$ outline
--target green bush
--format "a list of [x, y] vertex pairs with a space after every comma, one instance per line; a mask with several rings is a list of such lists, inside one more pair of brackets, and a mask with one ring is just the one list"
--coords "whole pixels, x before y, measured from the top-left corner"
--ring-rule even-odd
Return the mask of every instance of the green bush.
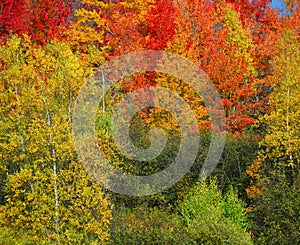
[[176, 214], [172, 214], [169, 210], [164, 210], [156, 208], [149, 208], [142, 206], [134, 209], [123, 209], [119, 210], [115, 213], [111, 228], [111, 244], [116, 245], [124, 245], [128, 244], [132, 245], [153, 244], [192, 244], [187, 235], [186, 231], [181, 225]]
[[[239, 196], [245, 203], [250, 203], [245, 190], [250, 185], [250, 178], [247, 174], [246, 171], [253, 161], [255, 159], [258, 147], [258, 142], [259, 141], [247, 136], [236, 136], [228, 135], [226, 139], [226, 145], [222, 157], [212, 175], [217, 178], [217, 182], [223, 192], [226, 192], [231, 185], [236, 189]], [[175, 185], [158, 194], [149, 196], [142, 198], [130, 197], [112, 193], [112, 202], [116, 205], [121, 206], [123, 205], [130, 208], [136, 207], [142, 204], [145, 204], [149, 207], [157, 207], [170, 205], [174, 206], [178, 200], [184, 196], [199, 179], [199, 174], [206, 157], [209, 148], [210, 140], [210, 132], [205, 132], [203, 131], [200, 136], [200, 143], [198, 155], [196, 160], [190, 171]], [[149, 161], [132, 164], [132, 160], [124, 159], [119, 159], [115, 162], [122, 162], [123, 170], [121, 171], [128, 172], [127, 169], [131, 169], [138, 170], [134, 167], [139, 164], [141, 172], [137, 171], [129, 172], [130, 174], [143, 175], [153, 174], [155, 172], [166, 168], [173, 160], [177, 153], [178, 141], [174, 132], [169, 132], [170, 136], [166, 147], [161, 155], [156, 159]]]
[[178, 210], [181, 216], [181, 221], [187, 232], [192, 239], [194, 244], [246, 244], [253, 244], [250, 235], [247, 231], [247, 218], [243, 202], [239, 200], [232, 188], [223, 196], [221, 190], [219, 189], [215, 180], [213, 180], [208, 185], [205, 181], [197, 183], [193, 189], [185, 196], [183, 200], [178, 206]]
[[256, 239], [255, 240], [256, 244], [278, 244], [289, 245], [300, 244], [300, 180], [299, 178], [291, 185], [284, 182], [278, 182], [274, 184], [262, 193], [264, 194], [256, 200], [254, 210], [251, 214], [253, 222], [253, 231]]
[[119, 209], [115, 212], [111, 229], [111, 244], [210, 244], [235, 244], [244, 245], [253, 244], [250, 235], [247, 231], [248, 226], [244, 203], [238, 199], [237, 195], [231, 187], [224, 196], [218, 187], [215, 180], [209, 183], [203, 182], [197, 183], [178, 204], [178, 206], [172, 209], [166, 209], [152, 208], [142, 205], [136, 208], [132, 209], [127, 208]]
[[[224, 193], [231, 186], [237, 189], [239, 197], [244, 201], [247, 202], [249, 201], [245, 189], [250, 185], [250, 179], [246, 172], [248, 168], [256, 158], [257, 154], [259, 141], [255, 137], [250, 137], [251, 133], [239, 136], [228, 134], [226, 137], [226, 141], [224, 150], [221, 158], [218, 164], [212, 174], [212, 176], [216, 177], [219, 186]], [[202, 132], [201, 135], [199, 153], [196, 161], [188, 176], [190, 176], [188, 181], [186, 185], [189, 186], [199, 180], [199, 174], [201, 170], [203, 164], [207, 155], [210, 143], [210, 131], [206, 132]]]
[[1, 228], [0, 231], [0, 244], [7, 245], [16, 245], [14, 244], [25, 245], [34, 244], [34, 242], [30, 242], [29, 236], [27, 232], [22, 230], [18, 230], [5, 228]]

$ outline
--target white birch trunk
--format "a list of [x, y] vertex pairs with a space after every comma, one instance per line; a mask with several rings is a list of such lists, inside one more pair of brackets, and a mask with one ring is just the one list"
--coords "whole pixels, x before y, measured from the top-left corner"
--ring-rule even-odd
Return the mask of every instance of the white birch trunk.
[[[53, 144], [53, 136], [51, 132], [49, 134], [49, 142], [52, 156], [53, 160], [53, 171], [54, 179], [53, 186], [55, 198], [55, 215], [54, 219], [55, 223], [55, 232], [57, 237], [57, 241], [59, 245], [60, 244], [59, 225], [59, 204], [58, 185], [58, 178], [57, 167], [56, 156], [56, 152], [55, 148]], [[52, 123], [51, 116], [47, 105], [44, 96], [42, 96], [46, 109], [47, 123], [47, 127], [50, 128]]]

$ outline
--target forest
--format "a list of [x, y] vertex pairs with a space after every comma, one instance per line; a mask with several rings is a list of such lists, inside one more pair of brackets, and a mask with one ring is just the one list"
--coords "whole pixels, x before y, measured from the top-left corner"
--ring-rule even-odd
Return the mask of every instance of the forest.
[[[269, 0], [24, 0], [0, 0], [0, 244], [188, 244], [246, 244], [300, 244], [300, 0], [284, 0], [282, 9], [275, 8]], [[165, 70], [160, 68], [127, 72], [119, 59], [141, 51], [150, 51], [156, 54], [171, 54], [159, 58], [165, 65]], [[123, 183], [116, 171], [127, 176], [161, 176], [160, 182], [142, 186], [141, 182]], [[100, 152], [114, 172], [98, 178], [94, 173], [104, 168], [101, 164], [91, 165]], [[92, 101], [94, 93], [103, 94], [94, 101], [95, 108], [80, 95], [88, 81], [97, 81], [90, 89]], [[173, 183], [158, 190], [157, 186], [171, 178], [167, 171], [174, 162], [178, 163], [176, 171], [183, 173]], [[139, 160], [123, 153], [131, 147], [146, 152], [157, 151], [156, 158], [144, 154]], [[109, 73], [103, 73], [103, 66], [115, 62], [117, 68], [112, 68], [112, 73], [125, 72], [112, 84]], [[210, 81], [211, 87], [194, 78], [193, 66]], [[74, 129], [79, 125], [95, 133], [80, 136], [80, 130], [74, 134]], [[202, 173], [208, 158], [215, 160], [217, 165]], [[135, 62], [136, 67], [151, 65], [145, 58]], [[85, 111], [76, 110], [79, 99], [86, 103]], [[154, 145], [160, 143], [161, 136], [166, 136], [163, 147], [157, 150]], [[119, 126], [114, 123], [117, 113], [124, 114]], [[192, 159], [188, 171], [183, 172], [187, 159]], [[113, 189], [121, 185], [132, 194]], [[144, 105], [130, 113], [130, 105]], [[148, 103], [143, 100], [153, 98], [163, 102]], [[93, 115], [92, 120], [80, 121], [86, 115]], [[158, 99], [152, 94], [154, 90], [162, 94]], [[220, 156], [211, 148], [221, 145], [218, 151]], [[89, 147], [94, 140], [98, 150]], [[220, 125], [213, 122], [223, 119], [224, 124]], [[218, 96], [219, 107], [213, 101]], [[181, 103], [170, 102], [173, 97]], [[88, 127], [88, 121], [92, 121], [92, 128]], [[196, 81], [192, 87], [189, 79]], [[201, 95], [194, 89], [200, 87]], [[181, 159], [176, 157], [182, 151]]]

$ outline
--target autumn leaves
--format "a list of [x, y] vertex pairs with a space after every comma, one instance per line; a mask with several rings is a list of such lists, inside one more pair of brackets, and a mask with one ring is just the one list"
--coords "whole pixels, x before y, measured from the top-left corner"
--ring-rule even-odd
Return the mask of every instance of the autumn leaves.
[[[163, 50], [183, 56], [199, 66], [208, 76], [220, 94], [225, 111], [227, 131], [232, 135], [260, 139], [260, 153], [251, 166], [242, 166], [248, 169], [247, 181], [250, 185], [247, 190], [249, 197], [265, 201], [256, 203], [262, 209], [270, 204], [262, 196], [275, 180], [287, 187], [285, 191], [296, 187], [299, 182], [299, 98], [300, 60], [299, 27], [300, 19], [296, 1], [287, 1], [292, 15], [279, 18], [275, 10], [269, 7], [269, 1], [196, 1], [190, 0], [174, 1], [164, 0], [110, 1], [87, 0], [72, 2], [68, 1], [50, 0], [2, 0], [0, 19], [0, 97], [1, 104], [0, 113], [0, 173], [1, 188], [0, 192], [1, 210], [0, 225], [28, 230], [33, 243], [74, 243], [79, 241], [97, 244], [105, 243], [109, 236], [109, 225], [112, 214], [112, 205], [98, 184], [93, 181], [79, 163], [71, 137], [72, 111], [80, 89], [89, 76], [106, 61], [134, 51], [147, 50]], [[115, 152], [109, 134], [106, 130], [115, 104], [128, 92], [147, 86], [162, 86], [176, 92], [189, 103], [196, 116], [200, 131], [211, 127], [211, 119], [202, 99], [183, 81], [163, 73], [145, 72], [124, 79], [110, 91], [102, 102], [103, 106], [97, 113], [98, 140], [107, 157], [117, 169], [130, 173], [139, 171], [138, 167]], [[176, 133], [177, 125], [168, 113], [154, 107], [139, 114], [143, 121], [156, 124]], [[143, 166], [146, 172], [154, 172], [159, 168]], [[185, 188], [178, 186], [176, 191], [182, 194]], [[237, 160], [243, 164], [246, 160], [244, 156]], [[133, 124], [139, 125], [140, 121], [134, 119]]]

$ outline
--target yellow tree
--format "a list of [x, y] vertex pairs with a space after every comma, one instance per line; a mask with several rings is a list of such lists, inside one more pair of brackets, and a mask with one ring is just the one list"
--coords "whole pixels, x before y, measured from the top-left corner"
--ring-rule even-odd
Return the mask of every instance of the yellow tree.
[[299, 83], [300, 75], [300, 70], [299, 66], [300, 58], [300, 46], [298, 41], [294, 32], [290, 30], [285, 30], [284, 36], [279, 46], [277, 55], [274, 59], [273, 64], [274, 74], [272, 86], [273, 91], [270, 99], [270, 103], [272, 107], [271, 113], [260, 118], [260, 123], [266, 126], [266, 134], [261, 144], [261, 151], [256, 162], [255, 161], [248, 171], [258, 183], [249, 188], [248, 192], [251, 197], [261, 192], [261, 188], [266, 187], [264, 181], [270, 182], [275, 179], [282, 179], [293, 182], [297, 178], [299, 178], [300, 136], [299, 122], [300, 118], [300, 87]]
[[117, 55], [121, 55], [129, 51], [135, 51], [145, 46], [146, 40], [145, 38], [146, 22], [145, 16], [151, 7], [153, 0], [141, 1], [110, 1], [88, 0], [83, 0], [81, 8], [77, 9], [75, 13], [76, 19], [69, 29], [65, 34], [66, 35], [66, 39], [73, 49], [82, 53], [87, 53], [89, 45], [95, 45], [107, 58]]
[[7, 170], [5, 182], [5, 205], [1, 206], [1, 226], [28, 231], [32, 243], [47, 244], [51, 242], [67, 244], [77, 243], [104, 244], [108, 239], [108, 228], [111, 212], [110, 205], [107, 199], [103, 195], [102, 188], [91, 179], [88, 174], [78, 162], [71, 136], [72, 107], [79, 89], [91, 71], [88, 63], [84, 63], [75, 55], [71, 51], [67, 44], [54, 42], [50, 43], [43, 48], [34, 47], [28, 37], [19, 38], [14, 36], [6, 45], [0, 48], [1, 60], [2, 65], [0, 74], [1, 82], [1, 149], [1, 166]]
[[81, 8], [76, 10], [75, 14], [76, 20], [65, 33], [67, 41], [74, 50], [78, 51], [83, 54], [88, 53], [89, 46], [94, 45], [103, 45], [105, 31], [108, 29], [107, 24], [103, 16], [104, 12], [108, 10], [109, 4], [102, 1], [92, 0], [83, 0], [82, 3], [83, 6], [87, 6], [87, 8]]
[[249, 196], [254, 198], [255, 204], [253, 212], [253, 220], [255, 224], [254, 234], [257, 238], [260, 244], [297, 244], [300, 242], [299, 229], [300, 221], [299, 223], [300, 201], [299, 197], [300, 183], [300, 130], [299, 126], [300, 116], [300, 86], [299, 82], [300, 76], [300, 70], [299, 66], [300, 58], [300, 46], [294, 31], [286, 29], [273, 62], [274, 78], [272, 85], [273, 91], [270, 98], [270, 103], [272, 108], [271, 112], [260, 119], [260, 123], [265, 127], [265, 135], [261, 143], [261, 149], [256, 161], [249, 168], [248, 173], [252, 178], [252, 184], [247, 190]]

